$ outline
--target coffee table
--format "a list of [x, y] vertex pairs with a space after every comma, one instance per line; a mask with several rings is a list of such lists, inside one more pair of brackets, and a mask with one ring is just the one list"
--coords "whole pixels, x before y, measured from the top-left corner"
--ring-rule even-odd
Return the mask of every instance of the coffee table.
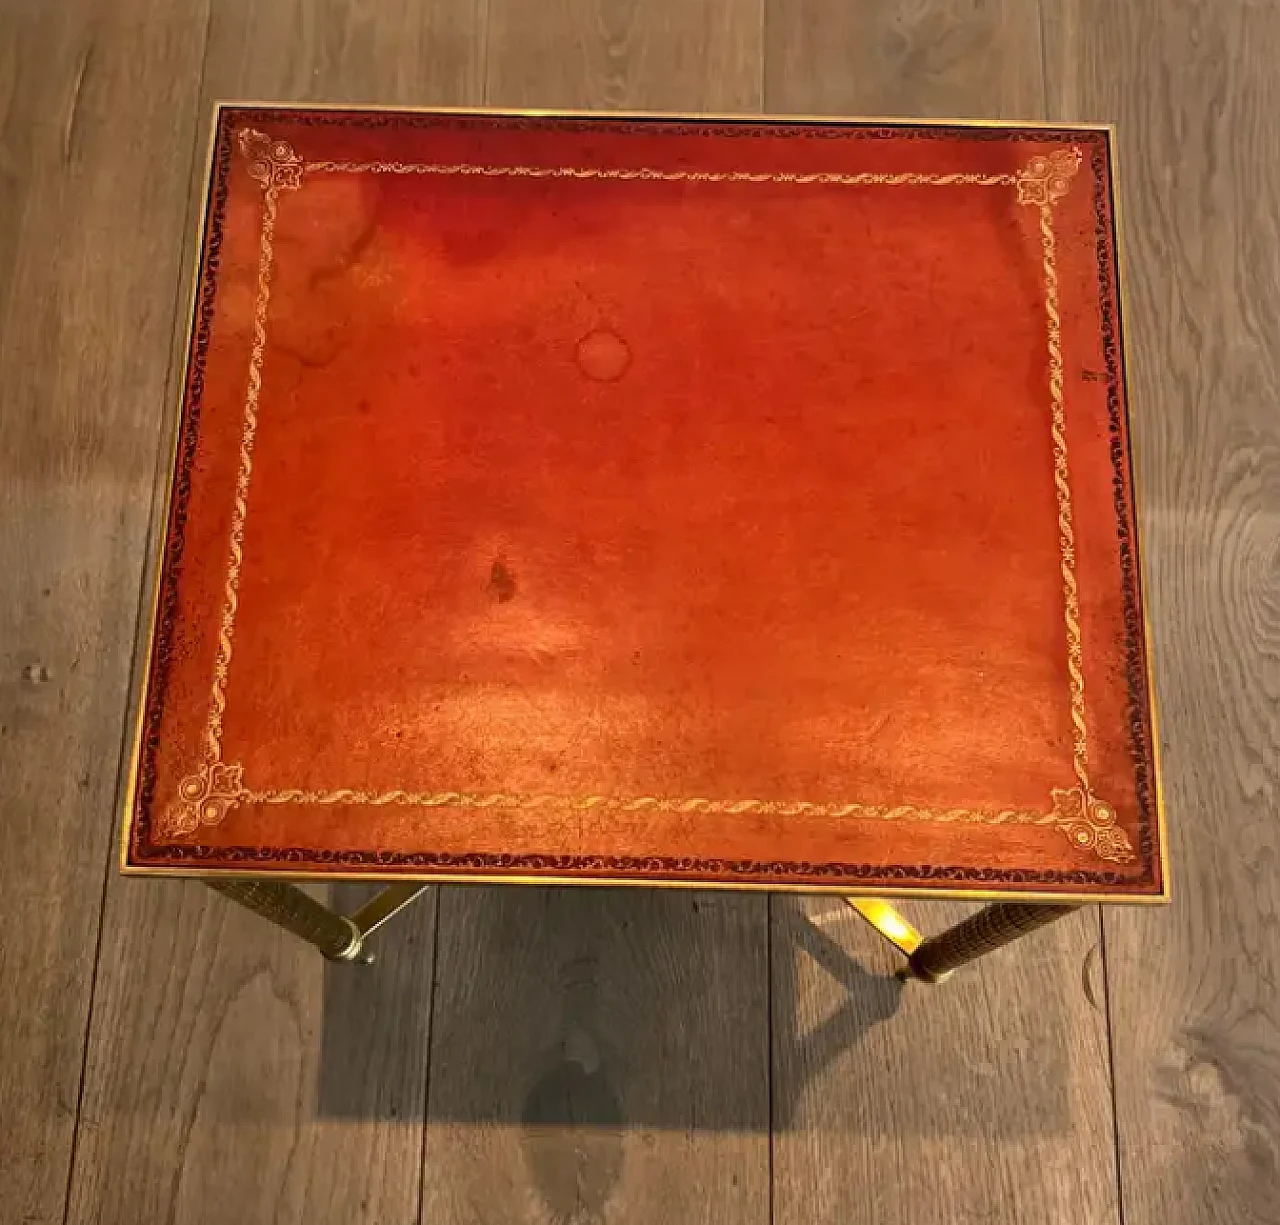
[[[836, 891], [910, 957], [904, 972], [925, 981], [1085, 903], [1165, 901], [1167, 875], [1122, 348], [1111, 130], [1106, 127], [394, 110], [224, 103], [214, 117], [190, 338], [123, 795], [125, 872], [197, 876], [346, 961], [363, 957], [365, 936], [433, 881], [546, 882]], [[976, 897], [992, 903], [965, 924], [925, 941], [885, 897]], [[393, 882], [357, 916], [335, 915], [289, 881], [350, 878]]]

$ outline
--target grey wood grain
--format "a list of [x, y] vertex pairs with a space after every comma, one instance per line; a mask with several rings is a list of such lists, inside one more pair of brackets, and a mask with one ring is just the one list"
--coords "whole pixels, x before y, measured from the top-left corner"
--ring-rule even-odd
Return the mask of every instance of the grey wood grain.
[[1280, 81], [1280, 8], [1269, 4], [1075, 0], [1046, 28], [1051, 104], [1057, 113], [1109, 119], [1118, 123], [1128, 279], [1126, 326], [1164, 755], [1174, 901], [1168, 910], [1105, 913], [1105, 935], [1115, 1057], [1122, 1196], [1126, 1225], [1262, 1225], [1280, 1214], [1280, 592]]
[[497, 106], [728, 112], [760, 110], [763, 0], [661, 0], [643, 5], [626, 0], [548, 0], [533, 6], [517, 0], [490, 0], [485, 102]]
[[767, 0], [765, 24], [765, 110], [770, 111], [866, 116], [955, 118], [978, 117], [1035, 118], [1042, 114], [1043, 100], [1039, 12], [1037, 6], [1018, 0], [864, 0], [856, 5], [830, 0]]
[[442, 898], [422, 1221], [434, 1224], [510, 1220], [537, 1222], [763, 1222], [769, 1220], [767, 955], [763, 900], [683, 891], [471, 887], [447, 889]]
[[[897, 985], [889, 976], [901, 960], [842, 903], [778, 897], [773, 900], [774, 1218], [778, 1223], [868, 1220], [915, 1225], [972, 1221], [1068, 1221], [1107, 1225], [1118, 1221], [1107, 1045], [1096, 910], [1072, 916], [968, 967], [940, 986]], [[954, 921], [973, 907], [920, 903], [905, 908], [926, 931]]]
[[[101, 1222], [163, 1219], [178, 1222], [344, 1220], [410, 1221], [417, 1220], [434, 939], [434, 895], [421, 900], [380, 937], [381, 957], [372, 969], [328, 966], [310, 949], [201, 887], [112, 877], [109, 888], [69, 1220]], [[220, 3], [210, 16], [200, 93], [200, 142], [215, 98], [315, 98], [409, 103], [477, 100], [482, 34], [478, 6], [299, 0], [293, 3]], [[191, 180], [189, 213], [194, 213], [199, 184]]]
[[160, 409], [165, 393], [206, 8], [205, 0], [119, 0], [111, 5], [70, 0], [58, 5], [0, 4], [0, 592], [0, 804], [5, 830], [0, 866], [0, 1029], [6, 1048], [0, 1068], [0, 1212], [5, 1221], [56, 1222], [63, 1216], [94, 971], [102, 893], [112, 841], [113, 804]]
[[70, 1222], [279, 1222], [324, 1220], [416, 1221], [429, 1020], [433, 905], [424, 899], [379, 941], [379, 962], [371, 968], [328, 964], [309, 946], [193, 882], [127, 880], [108, 904], [69, 1215]]

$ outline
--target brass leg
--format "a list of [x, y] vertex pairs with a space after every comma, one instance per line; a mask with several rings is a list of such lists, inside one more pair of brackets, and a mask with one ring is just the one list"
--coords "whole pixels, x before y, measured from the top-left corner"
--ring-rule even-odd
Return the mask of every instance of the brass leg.
[[314, 945], [327, 958], [337, 961], [362, 961], [363, 934], [355, 922], [327, 908], [293, 885], [283, 882], [236, 879], [210, 879], [205, 882], [209, 887]]
[[362, 937], [366, 937], [383, 925], [418, 898], [429, 887], [424, 884], [406, 882], [389, 885], [358, 910], [350, 919]]
[[908, 957], [922, 944], [923, 938], [920, 933], [891, 903], [878, 898], [846, 897], [845, 901], [882, 936]]
[[1081, 908], [1076, 904], [1053, 904], [996, 903], [987, 906], [975, 915], [932, 938], [923, 941], [910, 955], [907, 967], [899, 973], [899, 977], [937, 983], [961, 966], [1057, 919]]

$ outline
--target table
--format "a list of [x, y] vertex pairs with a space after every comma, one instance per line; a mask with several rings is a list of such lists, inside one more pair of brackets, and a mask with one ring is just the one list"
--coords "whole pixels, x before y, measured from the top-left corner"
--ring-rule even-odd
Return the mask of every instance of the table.
[[[347, 961], [364, 955], [364, 937], [432, 881], [561, 882], [837, 891], [910, 957], [905, 972], [926, 981], [1083, 903], [1165, 901], [1167, 873], [1124, 369], [1111, 128], [1101, 126], [549, 114], [221, 104], [214, 117], [187, 359], [122, 798], [126, 873], [195, 875]], [[968, 923], [925, 941], [884, 897], [977, 897], [993, 903]], [[336, 916], [288, 882], [312, 878], [394, 882], [361, 914]]]

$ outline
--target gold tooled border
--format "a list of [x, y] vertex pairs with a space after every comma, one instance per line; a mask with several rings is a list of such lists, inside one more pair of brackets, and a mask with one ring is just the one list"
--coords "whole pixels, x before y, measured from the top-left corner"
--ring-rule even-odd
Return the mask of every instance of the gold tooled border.
[[1120, 382], [1128, 445], [1129, 479], [1137, 564], [1135, 577], [1142, 623], [1147, 699], [1148, 730], [1151, 737], [1151, 761], [1156, 842], [1155, 851], [1160, 880], [1160, 892], [1149, 899], [1156, 902], [1170, 902], [1173, 896], [1169, 872], [1168, 830], [1163, 779], [1162, 751], [1154, 657], [1154, 642], [1147, 597], [1152, 588], [1140, 506], [1144, 501], [1141, 493], [1138, 456], [1141, 449], [1134, 430], [1133, 395], [1129, 376], [1132, 366], [1129, 355], [1129, 301], [1126, 289], [1126, 231], [1122, 201], [1118, 129], [1114, 123], [1102, 126], [1106, 134], [1109, 158], [1112, 241], [1114, 250]]
[[123, 876], [148, 878], [157, 877], [192, 880], [237, 879], [327, 883], [486, 885], [587, 886], [602, 888], [626, 888], [675, 889], [743, 893], [776, 893], [815, 896], [942, 901], [1106, 904], [1143, 906], [1164, 904], [1169, 899], [1151, 894], [1132, 894], [1073, 892], [1047, 887], [1032, 891], [1024, 888], [988, 889], [883, 885], [833, 881], [798, 884], [714, 879], [528, 873], [386, 871], [253, 869], [222, 865], [204, 867], [141, 866], [124, 863], [119, 867]]
[[164, 482], [163, 497], [158, 499], [153, 489], [149, 542], [141, 586], [122, 753], [128, 752], [117, 787], [117, 811], [122, 811], [120, 835], [121, 871], [131, 872], [139, 870], [128, 862], [137, 800], [142, 746], [151, 684], [153, 650], [158, 626], [165, 549], [175, 490], [177, 461], [199, 308], [199, 288], [204, 267], [204, 246], [212, 197], [218, 130], [226, 103], [219, 101], [214, 104], [206, 138], [207, 143], [200, 186], [201, 202], [192, 236], [194, 254], [186, 298], [188, 307], [180, 374], [174, 385], [173, 401], [163, 425], [169, 432], [169, 446], [160, 448], [157, 462], [166, 464], [158, 479]]
[[[132, 735], [125, 729], [128, 760], [118, 792], [122, 811], [120, 871], [128, 875], [335, 880], [414, 880], [447, 883], [592, 884], [610, 886], [678, 887], [811, 893], [836, 891], [850, 895], [994, 900], [1160, 903], [1169, 900], [1167, 843], [1149, 619], [1142, 591], [1147, 587], [1129, 406], [1127, 339], [1125, 331], [1115, 124], [1093, 122], [764, 114], [752, 112], [683, 112], [471, 107], [415, 107], [379, 104], [216, 100], [211, 114], [203, 186], [204, 194], [196, 231], [185, 352], [173, 417], [161, 517], [153, 518], [150, 557], [151, 600], [141, 609], [130, 688]], [[1120, 379], [1130, 456], [1131, 513], [1139, 562], [1135, 576], [1143, 625], [1160, 881], [1160, 893], [1070, 892], [1053, 888], [980, 890], [948, 887], [932, 888], [859, 886], [852, 883], [779, 884], [716, 880], [666, 880], [652, 877], [416, 872], [411, 871], [303, 872], [218, 868], [202, 872], [168, 866], [139, 866], [128, 861], [135, 816], [141, 752], [162, 583], [163, 559], [175, 483], [174, 475], [199, 305], [198, 298], [219, 128], [225, 110], [426, 114], [513, 117], [642, 119], [865, 126], [944, 127], [1071, 131], [1106, 134], [1121, 358]]]
[[[158, 829], [181, 836], [223, 820], [230, 809], [242, 803], [283, 803], [535, 808], [545, 806], [630, 811], [819, 813], [877, 820], [1049, 825], [1060, 829], [1074, 845], [1110, 862], [1131, 862], [1134, 857], [1127, 833], [1116, 827], [1116, 810], [1093, 794], [1088, 774], [1084, 668], [1069, 469], [1054, 203], [1066, 195], [1082, 160], [1078, 146], [1032, 157], [1016, 174], [885, 172], [778, 172], [670, 170], [643, 167], [499, 166], [411, 162], [303, 160], [286, 140], [243, 125], [235, 134], [250, 175], [264, 190], [259, 234], [258, 279], [222, 609], [202, 764], [179, 781], [177, 798], [164, 810]], [[1007, 186], [1015, 188], [1018, 204], [1037, 208], [1042, 242], [1054, 478], [1057, 504], [1076, 788], [1051, 788], [1051, 811], [928, 809], [906, 804], [885, 808], [861, 803], [591, 795], [382, 791], [245, 788], [241, 764], [222, 760], [223, 721], [232, 660], [255, 439], [257, 434], [271, 288], [275, 277], [274, 236], [282, 192], [299, 191], [311, 175], [327, 173], [770, 183], [912, 186]], [[1108, 410], [1119, 415], [1112, 303], [1108, 300]], [[277, 112], [249, 112], [249, 118], [279, 123]], [[1126, 544], [1126, 581], [1131, 581], [1131, 562]], [[1102, 180], [1095, 180], [1095, 214]], [[202, 301], [201, 327], [206, 326], [206, 301]], [[605, 859], [604, 870], [617, 870], [613, 860]]]

